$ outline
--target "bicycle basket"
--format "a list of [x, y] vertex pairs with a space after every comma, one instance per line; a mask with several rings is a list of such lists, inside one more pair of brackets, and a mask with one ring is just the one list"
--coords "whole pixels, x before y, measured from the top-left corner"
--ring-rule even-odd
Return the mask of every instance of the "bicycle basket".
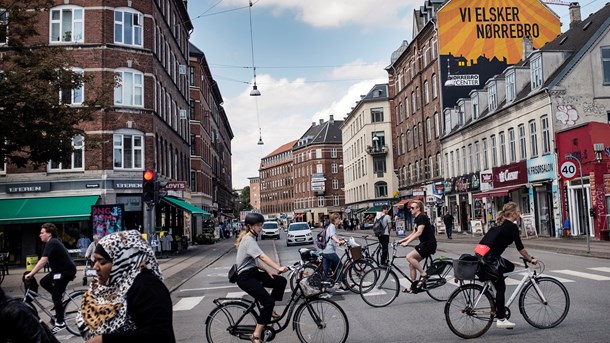
[[477, 257], [472, 255], [464, 254], [457, 260], [453, 260], [454, 275], [457, 279], [462, 280], [476, 280], [477, 272], [479, 268], [479, 261]]
[[354, 261], [362, 259], [363, 255], [361, 246], [350, 247], [350, 254], [353, 261], [354, 259]]
[[299, 283], [300, 288], [305, 298], [313, 297], [322, 293], [322, 289], [319, 284], [316, 288], [315, 282], [312, 281], [311, 277], [307, 277], [300, 280]]
[[302, 261], [307, 262], [312, 262], [316, 260], [317, 258], [317, 256], [311, 249], [307, 248], [300, 248], [299, 251], [300, 256]]
[[451, 262], [450, 260], [437, 260], [439, 259], [432, 261], [432, 264], [427, 268], [426, 273], [426, 274], [430, 275], [434, 275], [438, 274], [439, 275], [443, 273], [447, 267]]

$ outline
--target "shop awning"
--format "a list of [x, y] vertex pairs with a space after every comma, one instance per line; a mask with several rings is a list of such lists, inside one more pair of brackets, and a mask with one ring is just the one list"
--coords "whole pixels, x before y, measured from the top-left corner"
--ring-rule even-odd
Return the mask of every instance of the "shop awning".
[[381, 206], [373, 206], [375, 207], [371, 207], [364, 212], [364, 214], [376, 214], [377, 212], [381, 212]]
[[222, 212], [219, 214], [228, 218], [233, 219], [235, 218], [233, 214], [229, 213]]
[[211, 215], [210, 213], [189, 203], [188, 202], [181, 199], [176, 198], [168, 196], [161, 198], [165, 201], [171, 205], [173, 205], [191, 213], [191, 214], [195, 216], [199, 216], [210, 217]]
[[369, 208], [361, 208], [359, 209], [354, 209], [352, 213], [352, 214], [356, 215], [354, 214], [359, 214], [367, 210]]
[[50, 197], [18, 199], [10, 199], [0, 200], [0, 224], [12, 224], [35, 223], [76, 221], [89, 220], [91, 213], [91, 206], [96, 204], [100, 195], [92, 195], [90, 196]]
[[399, 207], [403, 206], [408, 203], [408, 202], [412, 200], [410, 199], [406, 199], [402, 200], [395, 204], [392, 205], [395, 207]]
[[495, 197], [507, 196], [510, 191], [523, 187], [525, 185], [518, 185], [516, 186], [511, 186], [494, 189], [479, 193], [473, 194], [473, 198]]

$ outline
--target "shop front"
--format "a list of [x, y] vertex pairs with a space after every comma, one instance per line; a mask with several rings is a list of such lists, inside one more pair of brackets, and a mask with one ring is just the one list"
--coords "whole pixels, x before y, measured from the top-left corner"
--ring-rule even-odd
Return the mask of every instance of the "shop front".
[[557, 235], [561, 235], [561, 228], [560, 221], [556, 221], [555, 217], [555, 204], [559, 204], [559, 196], [556, 185], [554, 188], [554, 183], [556, 172], [556, 163], [553, 154], [543, 156], [527, 160], [527, 174], [530, 185], [529, 191], [530, 195], [530, 199], [534, 201], [533, 209], [533, 213], [535, 221], [536, 231], [538, 235], [553, 237]]

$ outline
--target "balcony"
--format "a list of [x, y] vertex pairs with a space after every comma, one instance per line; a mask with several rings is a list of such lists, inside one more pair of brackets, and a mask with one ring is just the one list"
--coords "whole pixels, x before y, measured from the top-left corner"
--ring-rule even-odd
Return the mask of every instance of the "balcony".
[[373, 156], [383, 155], [387, 155], [389, 150], [387, 145], [384, 145], [380, 146], [367, 146], [367, 153]]

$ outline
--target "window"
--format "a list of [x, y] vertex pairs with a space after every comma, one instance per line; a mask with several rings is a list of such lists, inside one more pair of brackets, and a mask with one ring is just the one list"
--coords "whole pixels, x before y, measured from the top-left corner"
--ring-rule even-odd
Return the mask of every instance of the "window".
[[331, 151], [331, 158], [337, 158], [337, 148], [332, 148]]
[[135, 46], [143, 46], [143, 17], [141, 13], [134, 12], [131, 10], [123, 9], [125, 10], [115, 10], [114, 19], [114, 42], [116, 43]]
[[[4, 9], [0, 8], [0, 45], [3, 45], [8, 43], [8, 11]], [[3, 163], [0, 163], [0, 167], [3, 166]]]
[[531, 86], [533, 90], [537, 89], [542, 86], [543, 81], [542, 68], [542, 59], [540, 55], [539, 55], [532, 59], [531, 64]]
[[461, 172], [460, 157], [460, 153], [459, 149], [456, 149], [455, 152], [456, 159], [455, 162], [457, 174], [454, 174], [455, 176], [463, 174]]
[[463, 172], [464, 174], [468, 174], [469, 173], [468, 168], [468, 162], [467, 164], [468, 158], [466, 154], [466, 148], [464, 145], [462, 148], [462, 154]]
[[415, 92], [412, 91], [411, 94], [412, 113], [415, 114], [417, 109], [416, 106], [416, 97]]
[[192, 155], [196, 155], [196, 135], [191, 134], [190, 137], [190, 154]]
[[405, 148], [407, 152], [410, 151], [410, 146], [409, 144], [411, 131], [409, 130], [407, 130], [405, 138]]
[[340, 199], [338, 195], [333, 195], [333, 206], [340, 206]]
[[529, 122], [530, 132], [531, 152], [531, 157], [537, 157], [538, 155], [537, 139], [537, 135], [536, 122], [533, 120]]
[[432, 136], [431, 129], [431, 122], [430, 118], [426, 118], [426, 124], [425, 122], [426, 128], [426, 139], [429, 143], [431, 140], [431, 134]]
[[435, 128], [434, 126], [435, 134], [435, 138], [438, 138], [440, 135], [440, 118], [438, 112], [435, 112], [434, 115], [434, 122]]
[[405, 96], [404, 101], [404, 113], [406, 118], [410, 117], [409, 116], [409, 101], [408, 96]]
[[193, 99], [189, 100], [189, 116], [191, 120], [194, 120], [195, 118], [195, 104], [196, 106], [195, 100], [191, 100]]
[[339, 188], [339, 180], [337, 179], [333, 179], [332, 182], [332, 189], [336, 189], [335, 190]]
[[436, 164], [434, 170], [435, 175], [437, 176], [441, 176], [441, 169], [442, 161], [441, 154], [439, 151], [436, 155]]
[[432, 86], [432, 97], [435, 98], [438, 96], [437, 83], [437, 78], [436, 74], [432, 74], [431, 80]]
[[494, 167], [498, 166], [497, 155], [497, 140], [495, 135], [492, 135], [491, 138], [492, 148], [491, 152], [492, 156], [492, 165], [490, 166]]
[[551, 143], [550, 132], [548, 116], [547, 117], [546, 115], [541, 117], [542, 134], [543, 154], [546, 154], [551, 152]]
[[425, 81], [424, 82], [424, 100], [426, 104], [428, 104], [430, 99], [429, 98], [429, 84], [427, 80]]
[[144, 136], [141, 134], [124, 134], [118, 133], [113, 135], [114, 157], [114, 169], [142, 169], [144, 161], [144, 152], [143, 148]]
[[520, 160], [522, 160], [526, 159], [526, 132], [524, 124], [520, 124], [518, 127], [519, 140], [520, 150]]
[[374, 151], [378, 152], [379, 151], [383, 151], [385, 144], [385, 135], [384, 131], [375, 131], [377, 132], [372, 132], [372, 146], [374, 150]]
[[193, 67], [189, 67], [189, 86], [195, 86], [195, 69]]
[[427, 167], [427, 174], [426, 178], [430, 178], [433, 177], [433, 163], [432, 156], [428, 156]]
[[336, 163], [332, 163], [334, 164], [331, 164], [331, 170], [333, 174], [339, 173], [338, 172], [338, 165]]
[[322, 157], [322, 149], [318, 148], [315, 152], [316, 152], [316, 159], [321, 159]]
[[373, 158], [373, 169], [374, 173], [385, 173], [386, 171], [386, 158], [382, 156], [381, 157], [377, 156]]
[[478, 141], [476, 141], [475, 144], [475, 153], [474, 168], [476, 169], [472, 170], [477, 172], [480, 171], [480, 146]]
[[479, 115], [479, 108], [478, 97], [478, 93], [475, 94], [477, 95], [475, 95], [471, 98], [472, 114], [473, 119], [477, 119]]
[[51, 161], [49, 164], [49, 171], [81, 170], [84, 170], [84, 137], [80, 135], [76, 135], [72, 140], [72, 153], [67, 160], [63, 162]]
[[[372, 123], [377, 122], [383, 122], [384, 120], [383, 112], [383, 108], [371, 108], [371, 121]], [[402, 114], [402, 109], [401, 112]]]
[[516, 83], [515, 79], [516, 75], [514, 70], [512, 70], [506, 74], [505, 82], [506, 92], [506, 102], [510, 102], [514, 100], [516, 96]]
[[509, 158], [511, 163], [516, 162], [516, 148], [515, 133], [513, 128], [508, 129], [509, 143]]
[[323, 173], [323, 165], [321, 164], [316, 164], [316, 173]]
[[114, 101], [115, 105], [139, 106], [143, 106], [143, 74], [137, 71], [127, 70], [117, 71], [118, 85], [115, 89], [114, 96]]
[[454, 156], [454, 152], [452, 151], [450, 152], [451, 166], [451, 175], [452, 177], [456, 176], [455, 163]]
[[504, 132], [500, 132], [499, 134], [500, 146], [500, 159], [501, 165], [503, 165], [507, 164], [506, 153], [506, 141]]
[[419, 161], [416, 161], [415, 164], [415, 175], [414, 177], [415, 181], [419, 181], [420, 179], [420, 168]]
[[318, 207], [324, 207], [325, 205], [324, 196], [318, 196]]
[[84, 20], [83, 16], [84, 12], [82, 8], [74, 6], [69, 6], [56, 9], [52, 9], [50, 14], [51, 18], [50, 23], [50, 42], [83, 42], [84, 40], [83, 36]]
[[[604, 79], [603, 80], [604, 85], [609, 85], [610, 83], [610, 47], [602, 47], [601, 50], [602, 63], [603, 75]], [[1, 22], [1, 17], [0, 20]], [[1, 39], [0, 42], [1, 44]]]
[[417, 126], [418, 140], [418, 145], [421, 146], [423, 142], [423, 137], [422, 139], [423, 133], [422, 126], [421, 122], [418, 122]]
[[375, 183], [375, 197], [378, 198], [382, 197], [386, 197], [388, 196], [388, 192], [387, 183], [385, 182], [379, 182]]
[[488, 97], [489, 111], [494, 111], [497, 107], [497, 91], [496, 84], [497, 83], [493, 82], [488, 89]]
[[397, 146], [397, 152], [400, 156], [401, 155], [404, 153], [404, 149], [403, 144], [404, 134], [402, 134], [398, 137], [397, 138], [398, 143]]
[[[83, 101], [83, 94], [84, 92], [82, 84], [80, 87], [72, 89], [67, 88], [65, 89], [61, 89], [59, 95], [62, 103], [65, 104], [80, 105]], [[71, 71], [82, 75], [84, 70], [75, 68]]]
[[489, 169], [488, 152], [488, 147], [487, 138], [483, 138], [482, 140], [483, 148], [483, 169], [485, 170]]
[[436, 43], [434, 39], [430, 39], [429, 41], [429, 45], [430, 49], [429, 48], [430, 57], [431, 62], [436, 56], [435, 43]]

